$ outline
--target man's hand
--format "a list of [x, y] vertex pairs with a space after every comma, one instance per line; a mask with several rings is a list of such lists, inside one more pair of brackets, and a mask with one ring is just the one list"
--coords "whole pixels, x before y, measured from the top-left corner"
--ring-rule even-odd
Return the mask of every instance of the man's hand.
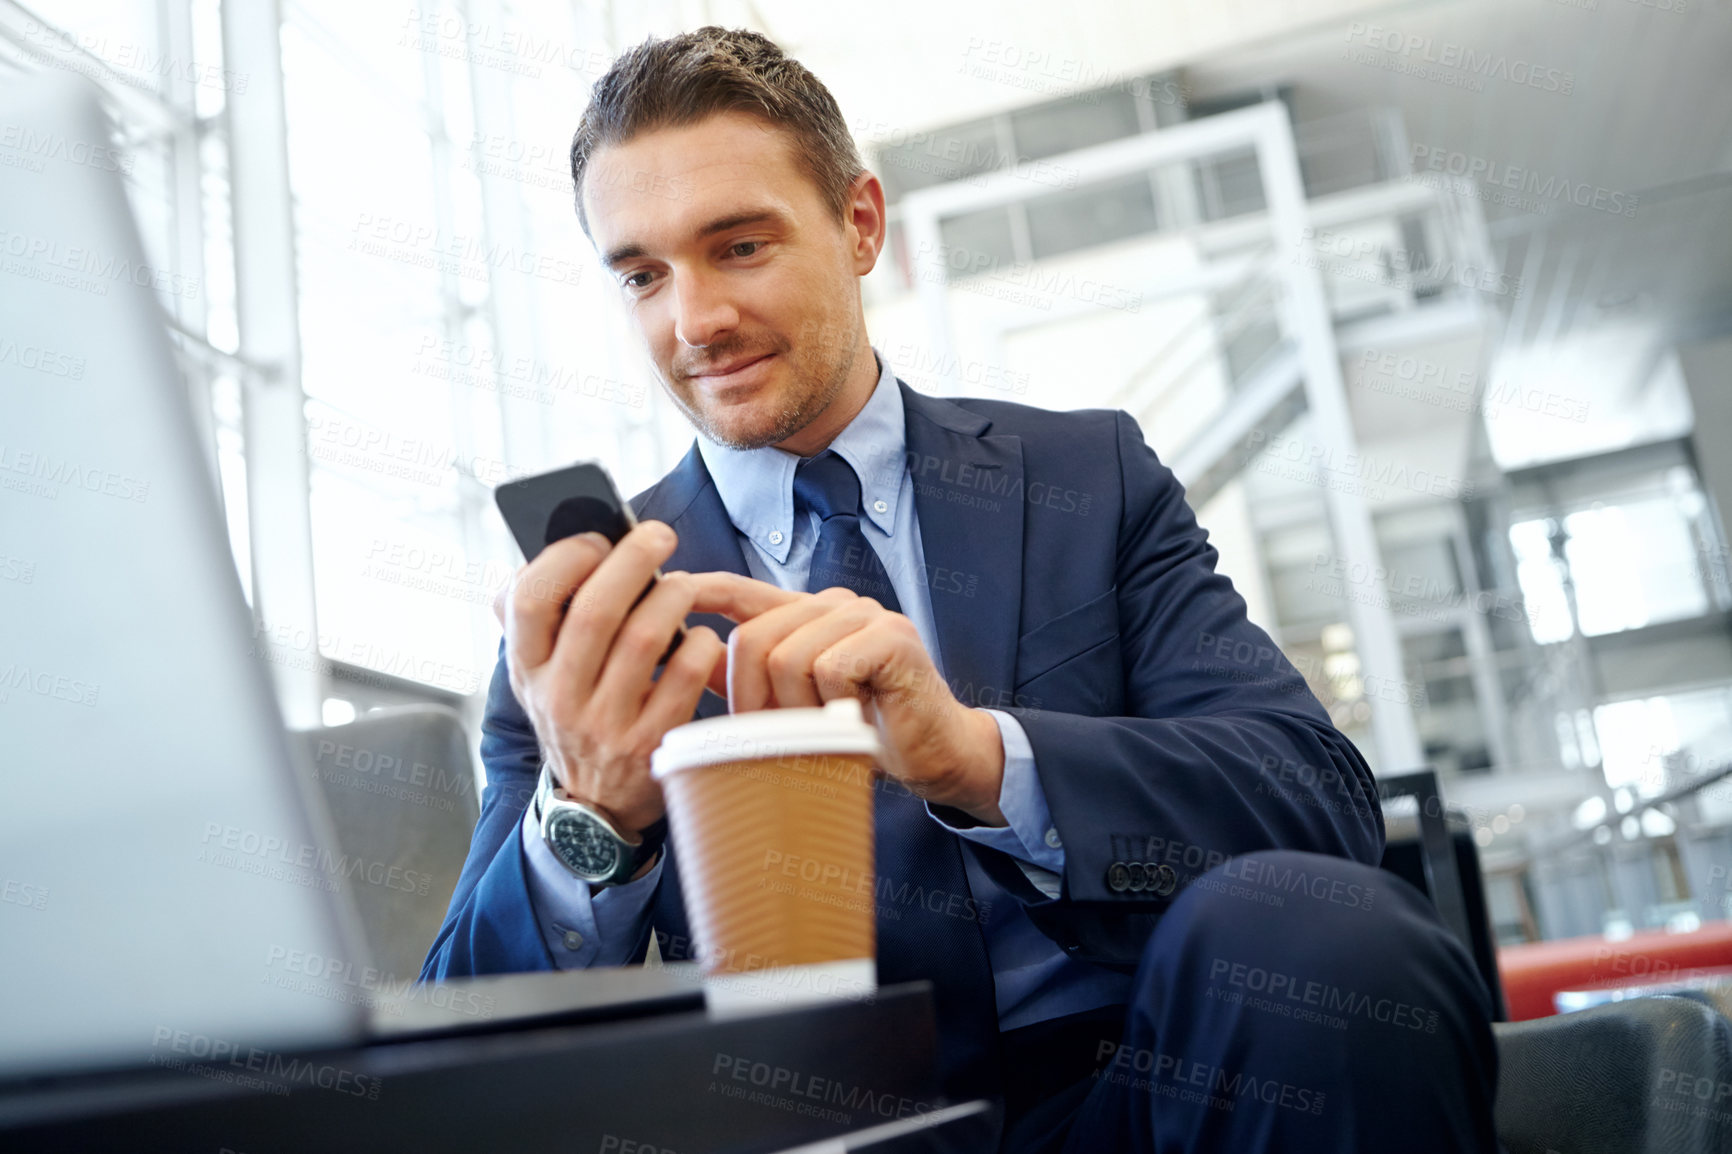
[[568, 795], [603, 812], [629, 837], [661, 818], [665, 808], [659, 785], [649, 776], [650, 755], [669, 729], [689, 721], [708, 682], [722, 683], [725, 646], [712, 628], [692, 627], [656, 681], [651, 679], [657, 660], [694, 605], [701, 584], [689, 573], [668, 572], [636, 608], [632, 605], [678, 542], [668, 525], [646, 520], [614, 545], [592, 532], [552, 543], [517, 573], [493, 606], [505, 629], [505, 653], [511, 688], [532, 723], [552, 773]]
[[996, 722], [987, 712], [962, 705], [939, 675], [910, 619], [841, 587], [813, 594], [785, 591], [767, 583], [728, 573], [693, 574], [696, 591], [691, 611], [719, 613], [738, 623], [729, 636], [726, 684], [732, 713], [771, 707], [814, 707], [840, 697], [858, 697], [885, 739], [887, 758], [883, 768], [928, 802], [956, 807], [988, 826], [1007, 825], [998, 803], [1003, 781], [1004, 750]]

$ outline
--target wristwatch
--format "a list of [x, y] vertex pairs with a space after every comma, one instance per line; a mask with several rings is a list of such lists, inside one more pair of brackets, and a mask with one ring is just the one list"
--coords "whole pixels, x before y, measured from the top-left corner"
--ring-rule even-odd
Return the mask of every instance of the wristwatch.
[[625, 883], [660, 850], [668, 829], [665, 817], [646, 828], [637, 842], [626, 839], [605, 816], [588, 806], [570, 799], [563, 790], [554, 785], [553, 776], [544, 764], [533, 802], [533, 815], [552, 854], [571, 874], [599, 888]]

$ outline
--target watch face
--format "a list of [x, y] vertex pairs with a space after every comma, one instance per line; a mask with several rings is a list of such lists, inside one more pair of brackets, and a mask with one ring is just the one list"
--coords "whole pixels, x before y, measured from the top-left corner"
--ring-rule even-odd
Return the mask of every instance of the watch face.
[[580, 812], [565, 810], [552, 815], [548, 824], [548, 837], [553, 849], [567, 867], [580, 876], [599, 881], [608, 878], [618, 865], [622, 848], [616, 839], [595, 820]]

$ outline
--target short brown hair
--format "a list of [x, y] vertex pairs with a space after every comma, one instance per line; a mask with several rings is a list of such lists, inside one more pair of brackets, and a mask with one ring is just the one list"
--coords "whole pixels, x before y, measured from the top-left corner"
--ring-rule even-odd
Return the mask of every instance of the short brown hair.
[[759, 32], [708, 26], [665, 39], [652, 37], [623, 53], [596, 83], [572, 141], [570, 159], [578, 217], [587, 235], [589, 229], [583, 206], [583, 185], [588, 164], [599, 147], [622, 144], [642, 133], [662, 128], [688, 125], [722, 112], [744, 112], [792, 135], [796, 160], [812, 179], [829, 208], [840, 218], [845, 212], [850, 187], [863, 170], [852, 136], [831, 93], [812, 73]]

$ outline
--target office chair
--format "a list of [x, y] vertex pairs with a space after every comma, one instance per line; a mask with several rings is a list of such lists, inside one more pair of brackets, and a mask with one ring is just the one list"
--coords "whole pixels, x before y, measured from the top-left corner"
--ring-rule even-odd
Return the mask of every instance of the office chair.
[[376, 709], [347, 724], [296, 732], [307, 752], [306, 762], [322, 792], [373, 964], [399, 982], [415, 978], [440, 926], [468, 852], [479, 809], [473, 759], [459, 715], [448, 708], [431, 704]]
[[1640, 997], [1558, 1016], [1496, 1026], [1500, 1063], [1495, 1130], [1509, 1154], [1692, 1154], [1732, 1150], [1732, 1023], [1704, 1003], [1679, 996]]
[[1492, 994], [1500, 1066], [1495, 1114], [1496, 1133], [1507, 1154], [1703, 1154], [1732, 1150], [1732, 1022], [1699, 1000], [1662, 996], [1635, 998], [1573, 1013], [1514, 1023], [1503, 1022], [1503, 1002], [1476, 846], [1467, 823], [1441, 805], [1435, 773], [1426, 771], [1379, 780], [1381, 797], [1414, 796], [1419, 803], [1418, 820], [1393, 818], [1383, 865], [1432, 897], [1445, 922], [1470, 951]]
[[1446, 925], [1467, 948], [1493, 1000], [1493, 1021], [1505, 1021], [1507, 1015], [1478, 852], [1470, 825], [1461, 814], [1449, 812], [1442, 801], [1435, 772], [1429, 770], [1377, 779], [1380, 799], [1385, 803], [1396, 797], [1412, 797], [1417, 804], [1417, 816], [1385, 814], [1386, 848], [1380, 865], [1431, 897]]

